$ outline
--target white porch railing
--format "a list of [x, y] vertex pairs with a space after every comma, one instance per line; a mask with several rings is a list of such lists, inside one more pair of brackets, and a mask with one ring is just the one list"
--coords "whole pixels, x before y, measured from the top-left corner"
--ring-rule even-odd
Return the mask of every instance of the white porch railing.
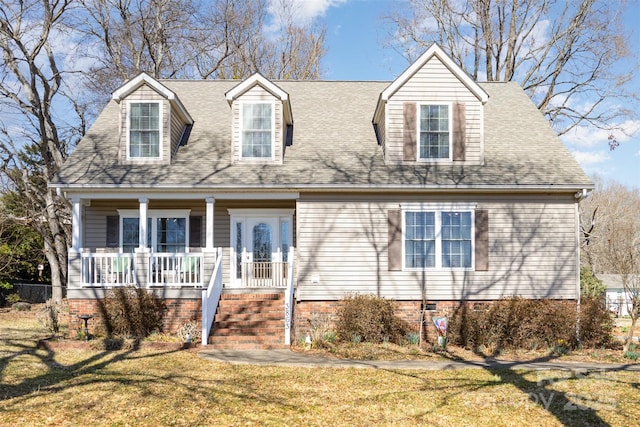
[[136, 283], [135, 266], [133, 254], [127, 253], [82, 253], [81, 278], [83, 286], [109, 286], [113, 285], [118, 286], [134, 285]]
[[160, 285], [203, 286], [202, 274], [203, 258], [203, 253], [151, 253], [149, 260], [148, 283], [151, 286]]
[[222, 248], [216, 248], [216, 256], [215, 267], [207, 288], [202, 290], [202, 337], [201, 341], [202, 345], [208, 345], [208, 339], [222, 291], [223, 286], [222, 275]]
[[241, 267], [241, 286], [246, 287], [259, 288], [263, 287], [267, 288], [282, 288], [287, 286], [287, 280], [289, 272], [289, 262], [242, 262]]
[[291, 345], [291, 332], [293, 320], [292, 318], [293, 306], [293, 299], [295, 287], [294, 284], [294, 248], [290, 247], [288, 257], [287, 276], [285, 296], [284, 312], [285, 320], [285, 345]]

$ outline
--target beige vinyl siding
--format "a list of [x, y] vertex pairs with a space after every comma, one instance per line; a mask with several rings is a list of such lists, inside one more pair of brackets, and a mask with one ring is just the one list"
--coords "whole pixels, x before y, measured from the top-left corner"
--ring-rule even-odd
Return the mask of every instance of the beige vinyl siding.
[[[481, 163], [482, 154], [481, 149], [482, 104], [475, 96], [435, 55], [400, 88], [390, 98], [386, 105], [387, 123], [385, 147], [386, 147], [386, 160], [391, 163], [398, 163], [403, 161], [403, 106], [405, 102], [426, 103], [464, 103], [465, 107], [466, 127], [466, 143], [465, 164], [476, 165]], [[419, 110], [417, 116], [419, 120]]]
[[[171, 159], [171, 133], [172, 121], [170, 112], [171, 110], [169, 101], [147, 85], [142, 85], [137, 89], [126, 97], [120, 104], [120, 140], [119, 159], [121, 164], [137, 164], [160, 163], [169, 164]], [[127, 112], [127, 104], [132, 101], [134, 102], [139, 101], [160, 101], [160, 110], [162, 131], [161, 148], [161, 160], [153, 159], [127, 159], [127, 146], [129, 127]]]
[[170, 153], [172, 157], [175, 154], [183, 133], [185, 125], [180, 119], [177, 113], [172, 110], [171, 113], [171, 121], [170, 125], [171, 133], [171, 138]]
[[336, 299], [349, 292], [372, 293], [395, 299], [420, 299], [424, 283], [428, 298], [434, 300], [466, 299], [473, 300], [489, 300], [511, 295], [526, 297], [576, 298], [576, 266], [577, 248], [573, 197], [568, 195], [561, 198], [546, 196], [482, 196], [429, 197], [415, 198], [415, 202], [447, 202], [477, 203], [477, 209], [487, 209], [489, 216], [489, 271], [473, 271], [388, 271], [387, 243], [388, 239], [388, 210], [399, 209], [401, 204], [411, 202], [408, 198], [396, 199], [392, 196], [381, 196], [375, 201], [369, 201], [363, 196], [338, 197], [301, 196], [297, 209], [298, 219], [298, 281], [297, 298], [303, 300]]
[[[282, 164], [283, 160], [284, 138], [284, 125], [282, 103], [274, 96], [259, 85], [256, 85], [235, 100], [232, 107], [233, 118], [232, 121], [232, 141], [233, 146], [232, 153], [232, 163], [243, 162], [275, 163]], [[273, 156], [274, 160], [266, 159], [241, 159], [241, 143], [242, 139], [241, 132], [241, 105], [248, 102], [274, 102], [274, 127]]]
[[386, 138], [386, 114], [383, 110], [380, 121], [378, 124], [378, 132], [377, 132], [379, 140], [379, 144], [380, 144], [385, 162], [387, 161]]

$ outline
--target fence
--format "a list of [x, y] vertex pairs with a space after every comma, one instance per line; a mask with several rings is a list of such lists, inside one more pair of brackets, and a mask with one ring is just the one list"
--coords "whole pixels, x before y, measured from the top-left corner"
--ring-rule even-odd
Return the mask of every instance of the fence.
[[[13, 289], [8, 292], [9, 294], [16, 293], [20, 296], [21, 300], [32, 303], [42, 303], [51, 298], [52, 296], [52, 288], [51, 284], [41, 283], [12, 283]], [[66, 295], [66, 287], [63, 287], [63, 299]]]

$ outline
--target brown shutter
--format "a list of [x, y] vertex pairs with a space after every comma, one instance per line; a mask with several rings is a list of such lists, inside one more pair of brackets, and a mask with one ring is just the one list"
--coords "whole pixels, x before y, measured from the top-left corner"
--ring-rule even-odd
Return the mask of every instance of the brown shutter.
[[489, 216], [487, 210], [475, 210], [475, 271], [488, 271], [489, 267], [488, 265], [489, 251], [488, 234], [489, 236]]
[[115, 248], [119, 247], [119, 216], [106, 216], [106, 247], [111, 248]]
[[417, 136], [416, 109], [416, 103], [404, 103], [404, 108], [403, 113], [404, 117], [403, 140], [403, 161], [416, 161], [417, 157], [416, 153], [417, 149], [416, 134]]
[[189, 219], [189, 247], [202, 247], [202, 216], [191, 216]]
[[453, 161], [465, 161], [466, 143], [466, 112], [464, 103], [455, 103], [453, 106]]
[[398, 271], [402, 270], [402, 214], [400, 210], [389, 210], [388, 215], [388, 271]]

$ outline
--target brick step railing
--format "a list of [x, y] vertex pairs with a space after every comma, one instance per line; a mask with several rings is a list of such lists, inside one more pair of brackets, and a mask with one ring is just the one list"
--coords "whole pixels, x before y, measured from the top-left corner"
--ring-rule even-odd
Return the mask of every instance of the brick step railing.
[[254, 349], [285, 348], [284, 341], [284, 294], [279, 293], [271, 294], [248, 293], [244, 294], [222, 294], [209, 339], [209, 347], [215, 349]]

